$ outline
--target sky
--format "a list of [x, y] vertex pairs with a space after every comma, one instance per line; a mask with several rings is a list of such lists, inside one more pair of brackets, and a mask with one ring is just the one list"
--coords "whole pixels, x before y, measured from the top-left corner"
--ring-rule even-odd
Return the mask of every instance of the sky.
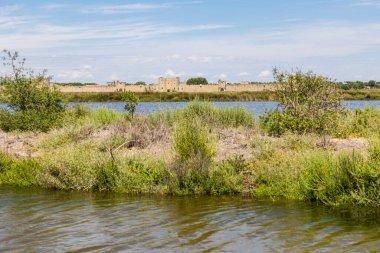
[[[55, 82], [90, 82], [105, 83], [109, 81], [119, 80], [129, 82], [144, 81], [148, 83], [156, 83], [159, 76], [170, 77], [178, 76], [183, 80], [192, 77], [202, 76], [213, 82], [223, 78], [230, 82], [247, 81], [272, 81], [272, 69], [312, 71], [339, 81], [354, 80], [380, 80], [380, 0], [206, 0], [163, 1], [159, 0], [110, 1], [88, 0], [84, 1], [0, 0], [0, 49], [18, 51], [21, 56], [26, 58], [27, 66], [37, 71], [47, 69]], [[8, 71], [4, 66], [0, 66], [0, 74], [4, 75]]]

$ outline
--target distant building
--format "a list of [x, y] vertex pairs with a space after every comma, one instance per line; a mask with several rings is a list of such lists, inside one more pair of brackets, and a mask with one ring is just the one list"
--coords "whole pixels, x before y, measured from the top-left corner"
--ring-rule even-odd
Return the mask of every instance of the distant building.
[[159, 80], [158, 84], [160, 92], [161, 91], [168, 92], [175, 91], [179, 91], [180, 82], [180, 78], [178, 77], [172, 78], [168, 78], [160, 77]]
[[179, 77], [170, 78], [160, 77], [157, 84], [145, 85], [129, 85], [125, 82], [120, 81], [116, 81], [108, 82], [107, 85], [98, 85], [76, 86], [57, 86], [60, 91], [65, 92], [105, 92], [128, 91], [140, 93], [147, 92], [178, 92], [191, 93], [214, 92], [223, 92], [227, 91], [234, 92], [246, 91], [250, 91], [273, 90], [275, 86], [268, 84], [252, 84], [248, 82], [243, 82], [233, 85], [228, 83], [224, 80], [218, 80], [218, 84], [190, 85], [186, 85], [186, 83], [181, 83]]

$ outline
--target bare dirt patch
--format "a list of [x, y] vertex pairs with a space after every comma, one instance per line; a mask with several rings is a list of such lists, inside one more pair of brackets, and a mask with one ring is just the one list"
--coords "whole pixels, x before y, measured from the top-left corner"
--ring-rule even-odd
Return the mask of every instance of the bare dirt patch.
[[329, 147], [330, 147], [335, 151], [346, 150], [350, 151], [357, 150], [367, 150], [369, 146], [369, 143], [367, 139], [363, 138], [342, 139], [341, 139], [333, 138], [327, 141], [328, 148]]
[[42, 133], [32, 133], [14, 134], [10, 134], [0, 131], [0, 152], [13, 156], [17, 158], [27, 158], [35, 156], [36, 152], [34, 145], [38, 142], [40, 137], [41, 137]]
[[217, 132], [218, 139], [218, 143], [216, 159], [218, 161], [226, 160], [234, 157], [238, 156], [245, 160], [251, 159], [252, 155], [252, 150], [250, 145], [250, 141], [252, 137], [251, 131], [246, 129], [240, 128], [238, 129], [223, 129]]

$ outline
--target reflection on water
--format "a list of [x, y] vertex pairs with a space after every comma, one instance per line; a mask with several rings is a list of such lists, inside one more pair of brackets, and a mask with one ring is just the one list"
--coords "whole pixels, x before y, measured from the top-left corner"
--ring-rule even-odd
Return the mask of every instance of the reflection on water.
[[153, 196], [133, 196], [102, 194], [57, 192], [37, 190], [24, 190], [2, 187], [0, 191], [0, 252], [49, 252], [53, 251], [100, 252], [135, 251], [176, 252], [222, 251], [245, 252], [303, 252], [307, 251], [332, 252], [349, 252], [380, 251], [380, 212], [376, 209], [356, 209], [350, 208], [334, 209], [310, 203], [261, 201], [242, 197], [173, 197]]

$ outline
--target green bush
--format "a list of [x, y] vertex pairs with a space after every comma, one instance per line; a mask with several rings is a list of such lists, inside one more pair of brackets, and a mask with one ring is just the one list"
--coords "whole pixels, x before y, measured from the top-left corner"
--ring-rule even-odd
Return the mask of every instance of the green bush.
[[369, 205], [379, 205], [378, 190], [380, 186], [380, 171], [378, 170], [379, 160], [378, 158], [379, 152], [376, 148], [375, 154], [368, 160], [359, 154], [355, 154], [343, 153], [336, 157], [331, 157], [331, 155], [326, 155], [323, 157], [313, 157], [307, 160], [305, 172], [301, 175], [301, 190], [303, 199], [308, 200], [317, 200], [330, 205], [352, 204], [350, 203]]
[[0, 85], [3, 86], [2, 99], [8, 106], [10, 110], [8, 111], [3, 110], [0, 114], [0, 127], [6, 131], [19, 130], [23, 131], [34, 130], [46, 131], [50, 128], [57, 125], [65, 109], [61, 100], [60, 93], [55, 89], [50, 87], [47, 82], [44, 73], [35, 76], [32, 71], [24, 68], [24, 59], [19, 61], [17, 52], [13, 53], [7, 51], [3, 51], [7, 54], [4, 58], [4, 65], [11, 67], [12, 75], [0, 78]]
[[94, 189], [98, 183], [98, 172], [103, 168], [107, 166], [110, 160], [106, 154], [96, 149], [90, 145], [76, 145], [60, 149], [56, 152], [45, 155], [42, 159], [42, 163], [43, 169], [40, 176], [41, 184], [46, 187], [65, 190], [90, 191]]
[[268, 112], [261, 117], [261, 126], [270, 134], [277, 135], [281, 135], [287, 130], [293, 132], [302, 134], [307, 133], [314, 133], [323, 134], [330, 133], [338, 120], [340, 113], [342, 109], [336, 84], [326, 77], [316, 75], [311, 72], [303, 73], [299, 71], [295, 73], [279, 72], [274, 68], [274, 75], [277, 85], [276, 95], [277, 99], [281, 104], [281, 110], [272, 111]]
[[208, 185], [208, 190], [210, 194], [214, 195], [235, 194], [243, 192], [243, 179], [242, 172], [246, 170], [247, 166], [246, 162], [240, 157], [234, 157], [236, 158], [229, 159], [218, 164], [210, 171], [210, 177]]
[[35, 186], [39, 184], [38, 183], [36, 175], [40, 169], [40, 165], [34, 160], [15, 160], [1, 153], [0, 154], [0, 185], [7, 185], [25, 187]]
[[342, 114], [338, 121], [336, 126], [333, 130], [332, 133], [334, 136], [346, 138], [349, 137], [380, 137], [380, 110], [376, 108], [372, 107], [366, 107], [363, 109], [356, 109], [352, 111], [348, 111], [344, 114]]
[[186, 84], [189, 85], [204, 85], [208, 84], [208, 82], [206, 78], [202, 77], [199, 77], [195, 78], [191, 78], [187, 80]]
[[101, 191], [123, 192], [128, 193], [162, 193], [160, 194], [168, 193], [169, 189], [168, 186], [171, 179], [171, 174], [166, 164], [159, 160], [145, 157], [132, 157], [134, 158], [121, 159], [117, 159], [114, 164], [109, 163], [99, 171], [98, 182], [96, 188]]
[[125, 110], [133, 117], [134, 114], [136, 110], [137, 104], [138, 106], [139, 100], [138, 98], [134, 93], [130, 92], [123, 92], [122, 96], [122, 100], [126, 103], [124, 107]]
[[209, 133], [209, 128], [203, 126], [199, 120], [195, 119], [189, 119], [176, 127], [174, 134], [174, 149], [176, 153], [175, 161], [172, 165], [172, 169], [177, 178], [180, 190], [183, 190], [191, 192], [199, 192], [204, 191], [204, 186], [209, 176], [209, 169], [212, 159], [215, 154], [214, 148], [210, 140]]

